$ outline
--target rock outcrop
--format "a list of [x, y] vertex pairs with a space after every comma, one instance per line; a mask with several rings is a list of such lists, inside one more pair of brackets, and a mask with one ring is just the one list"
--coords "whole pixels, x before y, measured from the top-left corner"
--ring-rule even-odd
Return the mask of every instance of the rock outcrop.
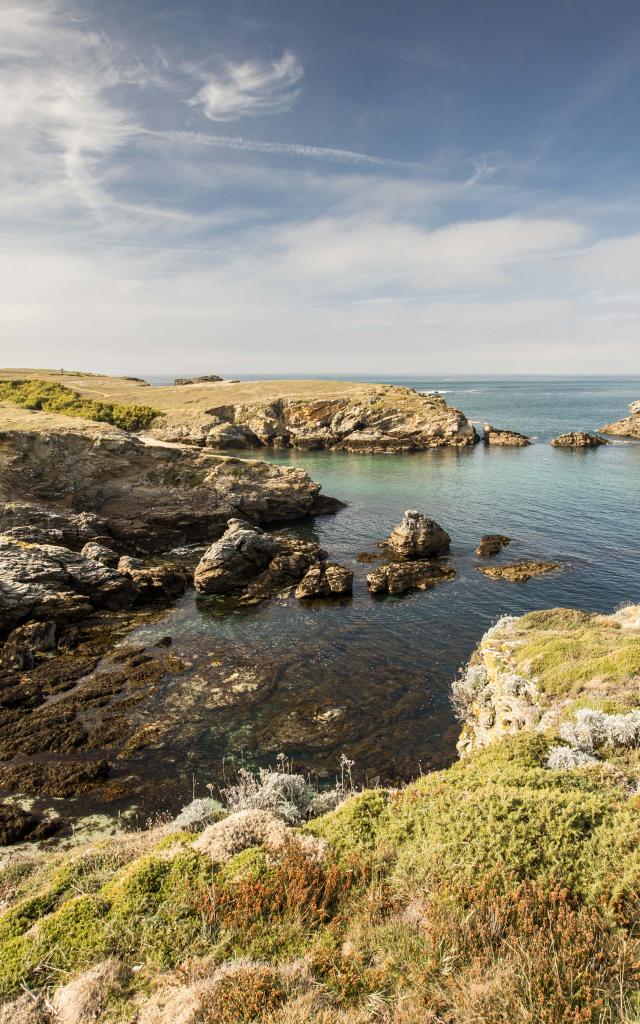
[[314, 513], [320, 489], [304, 471], [247, 460], [241, 461], [173, 446], [150, 445], [118, 429], [95, 424], [69, 425], [70, 420], [42, 413], [31, 421], [24, 413], [14, 428], [5, 414], [0, 422], [0, 529], [17, 541], [36, 543], [59, 543], [79, 550], [88, 542], [100, 543], [121, 553], [153, 553], [200, 540], [210, 541], [224, 532], [228, 518], [240, 514], [253, 523], [272, 523], [296, 519]]
[[456, 574], [453, 568], [449, 565], [440, 564], [430, 560], [416, 559], [409, 561], [386, 563], [371, 573], [367, 575], [367, 585], [371, 593], [397, 595], [412, 590], [428, 590], [439, 582], [453, 578]]
[[[628, 735], [629, 745], [635, 745], [640, 717], [637, 713], [636, 732], [627, 728], [637, 704], [638, 680], [636, 651], [640, 632], [640, 606], [628, 606], [609, 616], [562, 608], [531, 612], [520, 617], [505, 616], [485, 633], [464, 672], [453, 686], [453, 705], [463, 726], [458, 745], [459, 752], [464, 755], [508, 735], [527, 730], [562, 736], [590, 751], [602, 741], [599, 735], [593, 744], [594, 729], [582, 740], [572, 724], [575, 715], [600, 715], [603, 738]], [[631, 713], [607, 717], [627, 720], [611, 723], [598, 711], [609, 692], [615, 693], [615, 705]]]
[[424, 559], [438, 557], [449, 552], [451, 539], [448, 533], [435, 521], [414, 510], [406, 510], [400, 524], [394, 528], [383, 546], [389, 550], [397, 557], [404, 559]]
[[243, 520], [230, 519], [225, 534], [205, 552], [195, 570], [194, 584], [199, 594], [233, 597], [245, 604], [252, 604], [289, 590], [303, 579], [312, 567], [326, 560], [326, 552], [316, 544], [280, 534], [268, 534]]
[[600, 433], [616, 436], [635, 438], [640, 439], [640, 400], [629, 403], [629, 416], [610, 424], [599, 427]]
[[223, 378], [217, 375], [205, 375], [189, 378], [179, 378], [175, 379], [175, 386], [184, 386], [192, 384], [202, 384], [223, 382]]
[[505, 565], [484, 567], [478, 567], [479, 571], [490, 578], [505, 580], [512, 582], [524, 582], [533, 577], [560, 570], [563, 566], [559, 563], [540, 561], [528, 561], [524, 560], [519, 562]]
[[553, 447], [562, 448], [594, 448], [610, 444], [606, 439], [584, 431], [576, 431], [559, 435], [550, 442]]
[[353, 585], [353, 573], [337, 563], [327, 562], [318, 562], [309, 569], [296, 588], [295, 595], [298, 599], [307, 598], [332, 597], [348, 596], [352, 593]]
[[496, 446], [508, 446], [523, 447], [531, 444], [530, 438], [523, 434], [512, 430], [493, 427], [490, 423], [485, 423], [483, 429], [483, 439], [485, 444]]
[[511, 538], [505, 535], [495, 534], [490, 534], [482, 537], [476, 551], [477, 557], [488, 557], [498, 554], [503, 548], [511, 543]]
[[478, 440], [476, 432], [462, 412], [449, 406], [441, 395], [420, 395], [411, 388], [382, 386], [369, 388], [366, 394], [357, 398], [343, 397], [308, 400], [288, 398], [212, 407], [196, 416], [173, 414], [151, 431], [151, 436], [168, 441], [177, 441], [215, 449], [247, 449], [265, 447], [344, 450], [355, 453], [394, 453], [450, 446], [471, 448]]

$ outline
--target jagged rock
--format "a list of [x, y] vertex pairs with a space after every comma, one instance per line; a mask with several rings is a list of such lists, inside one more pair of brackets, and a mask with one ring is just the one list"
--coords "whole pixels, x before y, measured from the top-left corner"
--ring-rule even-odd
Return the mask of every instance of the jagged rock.
[[3, 529], [18, 525], [46, 531], [33, 538], [38, 542], [49, 541], [52, 528], [74, 534], [72, 547], [80, 549], [87, 541], [97, 541], [123, 553], [153, 553], [200, 540], [210, 541], [222, 534], [229, 518], [239, 514], [258, 524], [298, 519], [311, 513], [321, 489], [303, 470], [234, 459], [177, 447], [145, 443], [130, 434], [102, 424], [76, 425], [68, 418], [41, 413], [32, 421], [20, 410], [14, 414], [3, 408], [0, 435], [0, 502], [8, 503], [0, 514]]
[[480, 557], [492, 556], [498, 554], [503, 548], [511, 543], [511, 538], [505, 535], [495, 534], [490, 534], [482, 537], [476, 551], [476, 555]]
[[29, 620], [62, 622], [85, 616], [95, 608], [125, 609], [133, 604], [138, 592], [131, 579], [95, 561], [63, 547], [51, 545], [29, 545], [0, 535], [0, 627], [7, 631]]
[[151, 564], [145, 564], [141, 560], [127, 556], [119, 558], [118, 571], [131, 579], [138, 592], [138, 599], [142, 604], [156, 601], [171, 602], [184, 594], [188, 576], [187, 571], [181, 566], [167, 562]]
[[240, 592], [268, 566], [281, 548], [274, 538], [243, 520], [230, 518], [224, 535], [207, 550], [195, 569], [194, 582], [197, 592], [204, 594], [215, 594], [226, 595]]
[[455, 577], [455, 571], [451, 566], [443, 565], [427, 560], [411, 560], [413, 561], [394, 562], [383, 565], [367, 576], [367, 584], [371, 593], [378, 594], [388, 593], [394, 595], [400, 594], [410, 590], [427, 590], [439, 582]]
[[[90, 513], [51, 509], [37, 504], [20, 501], [9, 501], [0, 505], [0, 533], [19, 541], [40, 544], [55, 544], [75, 550], [79, 550], [89, 542], [99, 542], [108, 535], [105, 523], [96, 515]], [[31, 469], [27, 466], [27, 473]]]
[[0, 846], [14, 844], [24, 840], [38, 841], [47, 837], [57, 831], [61, 825], [60, 819], [42, 819], [11, 804], [3, 803], [0, 806]]
[[179, 412], [173, 413], [150, 431], [151, 435], [165, 441], [180, 441], [213, 448], [266, 446], [304, 449], [340, 449], [352, 452], [377, 453], [422, 450], [443, 446], [472, 447], [478, 440], [476, 432], [462, 412], [448, 406], [443, 396], [418, 394], [414, 389], [394, 386], [370, 386], [355, 397], [334, 397], [317, 399], [277, 398], [273, 400], [222, 405], [207, 409], [196, 415]]
[[56, 635], [55, 624], [52, 620], [43, 622], [33, 622], [16, 628], [9, 634], [0, 652], [0, 668], [15, 668], [19, 670], [29, 669], [33, 667], [37, 656], [56, 649]]
[[640, 399], [628, 404], [629, 416], [610, 424], [600, 427], [600, 432], [608, 435], [619, 436], [634, 438], [640, 438]]
[[353, 573], [337, 563], [320, 562], [310, 568], [297, 587], [295, 593], [296, 598], [306, 598], [351, 595], [353, 586]]
[[552, 446], [560, 448], [593, 448], [610, 444], [610, 442], [603, 438], [584, 431], [576, 431], [563, 434], [556, 437], [550, 442]]
[[225, 379], [217, 375], [204, 375], [191, 378], [179, 378], [175, 379], [175, 385], [179, 386], [183, 386], [191, 384], [206, 383], [214, 383], [221, 382]]
[[498, 566], [484, 567], [478, 567], [480, 572], [493, 579], [502, 579], [514, 582], [524, 582], [536, 576], [559, 570], [563, 567], [558, 563], [539, 561], [521, 561], [521, 562]]
[[111, 568], [117, 568], [120, 559], [120, 555], [105, 545], [94, 542], [89, 542], [82, 548], [81, 553], [84, 557], [94, 559]]
[[384, 546], [388, 548], [396, 555], [404, 559], [422, 559], [436, 557], [449, 552], [451, 538], [447, 532], [433, 520], [414, 510], [406, 510], [400, 524], [394, 528]]
[[247, 604], [253, 604], [291, 588], [305, 576], [313, 564], [326, 559], [326, 553], [315, 543], [281, 535], [266, 534], [259, 528], [240, 520], [231, 519], [224, 536], [207, 550], [197, 567], [194, 576], [194, 583], [198, 593], [232, 596]]
[[486, 422], [483, 429], [484, 433], [484, 443], [489, 445], [500, 446], [515, 446], [520, 447], [527, 446], [531, 444], [530, 438], [523, 434], [516, 431], [494, 427]]

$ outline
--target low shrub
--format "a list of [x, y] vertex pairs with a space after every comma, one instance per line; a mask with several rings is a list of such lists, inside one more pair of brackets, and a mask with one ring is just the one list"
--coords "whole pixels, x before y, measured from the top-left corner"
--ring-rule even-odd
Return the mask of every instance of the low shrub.
[[0, 400], [8, 401], [29, 409], [80, 417], [99, 422], [105, 422], [124, 430], [137, 431], [148, 428], [160, 412], [152, 407], [144, 405], [111, 403], [81, 397], [78, 392], [57, 383], [38, 380], [0, 380]]

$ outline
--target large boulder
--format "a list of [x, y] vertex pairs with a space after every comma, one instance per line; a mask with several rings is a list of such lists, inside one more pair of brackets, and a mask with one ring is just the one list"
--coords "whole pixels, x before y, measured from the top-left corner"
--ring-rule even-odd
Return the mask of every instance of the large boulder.
[[295, 595], [298, 599], [307, 598], [346, 596], [352, 594], [353, 582], [353, 573], [344, 567], [336, 563], [326, 562], [319, 562], [311, 567], [296, 588]]
[[209, 547], [197, 565], [194, 576], [194, 582], [197, 592], [204, 594], [228, 595], [242, 592], [250, 581], [254, 580], [271, 562], [280, 550], [280, 546], [274, 538], [260, 529], [240, 519], [233, 518], [228, 521], [227, 528], [223, 536]]
[[530, 438], [523, 434], [513, 430], [501, 428], [496, 428], [485, 422], [483, 430], [484, 434], [483, 439], [485, 444], [496, 446], [508, 446], [523, 447], [531, 444]]
[[591, 434], [585, 431], [576, 431], [562, 434], [553, 439], [550, 443], [553, 447], [562, 448], [593, 448], [610, 444], [611, 442], [597, 435]]
[[406, 510], [400, 524], [394, 528], [384, 545], [396, 555], [403, 559], [415, 559], [434, 558], [449, 552], [451, 539], [448, 533], [435, 521], [414, 510]]
[[495, 534], [483, 535], [476, 550], [476, 555], [480, 557], [484, 557], [496, 555], [505, 547], [511, 543], [511, 538], [505, 535]]

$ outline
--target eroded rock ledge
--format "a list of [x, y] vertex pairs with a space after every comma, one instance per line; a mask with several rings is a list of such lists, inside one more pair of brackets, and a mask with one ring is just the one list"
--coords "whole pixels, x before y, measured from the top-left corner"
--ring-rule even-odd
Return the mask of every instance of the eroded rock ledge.
[[241, 404], [219, 405], [196, 415], [174, 414], [150, 432], [153, 437], [167, 441], [176, 441], [214, 449], [247, 449], [263, 447], [296, 448], [305, 450], [334, 449], [357, 453], [394, 453], [444, 447], [471, 447], [479, 440], [475, 430], [462, 412], [447, 405], [445, 399], [438, 395], [422, 395], [409, 388], [382, 386], [369, 388], [362, 396], [326, 398], [315, 400], [285, 398]]

